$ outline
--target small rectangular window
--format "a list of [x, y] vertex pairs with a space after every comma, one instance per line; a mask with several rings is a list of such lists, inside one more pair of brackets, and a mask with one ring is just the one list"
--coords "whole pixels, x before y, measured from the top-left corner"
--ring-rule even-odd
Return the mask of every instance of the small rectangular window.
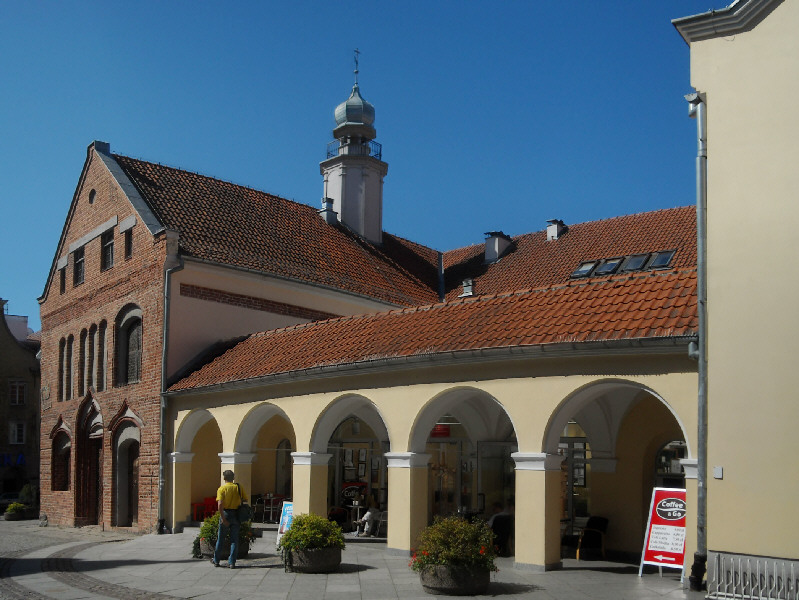
[[76, 249], [73, 253], [73, 287], [83, 283], [85, 276], [85, 264], [84, 247]]
[[25, 404], [26, 398], [26, 383], [23, 381], [9, 381], [9, 399], [11, 405], [21, 405]]
[[124, 247], [125, 259], [130, 259], [132, 256], [133, 244], [132, 229], [125, 230], [124, 239]]
[[25, 422], [12, 422], [8, 424], [10, 429], [9, 433], [10, 443], [18, 445], [25, 443]]
[[66, 289], [66, 267], [59, 269], [59, 286], [60, 294], [64, 294]]
[[612, 274], [617, 270], [623, 259], [621, 257], [615, 258], [607, 259], [595, 269], [594, 274], [596, 276]]
[[663, 251], [656, 253], [653, 258], [648, 267], [654, 269], [664, 268], [668, 267], [676, 251]]
[[599, 261], [587, 261], [580, 264], [576, 270], [572, 273], [570, 277], [573, 278], [588, 277], [598, 262]]
[[106, 270], [111, 268], [114, 263], [114, 233], [112, 229], [102, 234], [101, 239], [101, 270]]
[[637, 255], [633, 255], [628, 257], [625, 262], [622, 271], [634, 271], [641, 270], [644, 266], [649, 258], [650, 254], [639, 254]]

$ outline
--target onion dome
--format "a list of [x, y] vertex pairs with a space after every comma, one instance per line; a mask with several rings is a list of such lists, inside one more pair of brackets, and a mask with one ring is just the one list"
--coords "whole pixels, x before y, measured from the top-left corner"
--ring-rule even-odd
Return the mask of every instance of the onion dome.
[[335, 110], [334, 115], [337, 127], [346, 124], [360, 124], [372, 126], [375, 118], [375, 110], [373, 105], [361, 97], [357, 80], [349, 98], [344, 102], [338, 105]]

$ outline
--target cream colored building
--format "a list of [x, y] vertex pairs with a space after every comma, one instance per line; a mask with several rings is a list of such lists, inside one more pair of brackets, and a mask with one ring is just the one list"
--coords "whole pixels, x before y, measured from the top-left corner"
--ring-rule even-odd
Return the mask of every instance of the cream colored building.
[[738, 571], [739, 579], [746, 579], [747, 568], [737, 568], [739, 557], [755, 568], [790, 579], [791, 567], [799, 573], [799, 525], [793, 515], [799, 493], [799, 460], [790, 443], [799, 415], [792, 375], [799, 346], [799, 316], [796, 310], [799, 286], [782, 264], [794, 247], [799, 214], [796, 198], [799, 187], [798, 113], [799, 81], [799, 4], [794, 1], [749, 0], [735, 2], [726, 9], [676, 20], [675, 25], [690, 47], [691, 83], [706, 103], [707, 129], [708, 414], [708, 525], [709, 577], [723, 585]]

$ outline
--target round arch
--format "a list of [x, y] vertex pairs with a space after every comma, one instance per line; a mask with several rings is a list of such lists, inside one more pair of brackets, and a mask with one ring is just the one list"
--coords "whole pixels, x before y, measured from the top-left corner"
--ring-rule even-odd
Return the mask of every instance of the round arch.
[[[548, 454], [557, 454], [561, 433], [571, 419], [579, 422], [592, 442], [592, 449], [595, 456], [612, 456], [621, 424], [633, 404], [645, 394], [659, 402], [672, 415], [679, 427], [686, 442], [690, 439], [679, 415], [661, 395], [651, 388], [637, 382], [623, 379], [606, 379], [584, 385], [571, 393], [554, 410], [546, 427], [542, 444], [542, 451]], [[688, 450], [691, 457], [690, 444]]]
[[430, 432], [442, 415], [449, 414], [456, 418], [462, 425], [471, 439], [505, 439], [515, 435], [516, 429], [510, 415], [502, 404], [490, 394], [477, 388], [464, 386], [449, 389], [430, 399], [421, 410], [413, 423], [408, 444], [409, 451], [416, 453], [424, 453]]
[[356, 416], [367, 424], [381, 442], [391, 442], [384, 419], [377, 406], [370, 400], [363, 396], [355, 394], [348, 394], [333, 400], [320, 415], [314, 427], [309, 446], [311, 452], [323, 454], [327, 452], [328, 443], [334, 432], [341, 422], [350, 416]]
[[287, 415], [282, 409], [275, 405], [267, 402], [259, 405], [249, 411], [242, 421], [238, 430], [234, 444], [234, 452], [245, 453], [251, 453], [255, 451], [256, 442], [260, 429], [273, 417], [278, 416], [285, 420], [293, 431], [291, 421]]
[[214, 418], [210, 411], [203, 409], [199, 409], [193, 411], [184, 419], [179, 428], [176, 435], [175, 446], [175, 452], [182, 453], [190, 453], [194, 439], [198, 432], [203, 426]]

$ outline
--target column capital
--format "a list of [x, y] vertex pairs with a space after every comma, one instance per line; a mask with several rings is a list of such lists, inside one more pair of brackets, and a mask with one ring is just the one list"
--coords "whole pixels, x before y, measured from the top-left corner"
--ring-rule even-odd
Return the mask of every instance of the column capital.
[[541, 453], [529, 453], [515, 452], [510, 455], [515, 460], [516, 470], [522, 471], [524, 470], [539, 471], [552, 471], [560, 469], [560, 465], [564, 458], [563, 456], [555, 454]]
[[292, 452], [291, 454], [294, 465], [307, 465], [311, 466], [322, 465], [327, 465], [332, 455], [328, 453], [300, 452]]
[[383, 454], [387, 461], [387, 468], [426, 468], [431, 455], [424, 453], [402, 452], [390, 452]]
[[679, 460], [684, 470], [685, 479], [697, 479], [698, 475], [698, 460], [694, 458], [684, 458]]
[[173, 452], [169, 455], [172, 463], [191, 463], [195, 454], [191, 452]]
[[231, 453], [218, 453], [222, 464], [251, 464], [256, 458], [258, 454], [252, 453], [246, 453], [235, 452]]

